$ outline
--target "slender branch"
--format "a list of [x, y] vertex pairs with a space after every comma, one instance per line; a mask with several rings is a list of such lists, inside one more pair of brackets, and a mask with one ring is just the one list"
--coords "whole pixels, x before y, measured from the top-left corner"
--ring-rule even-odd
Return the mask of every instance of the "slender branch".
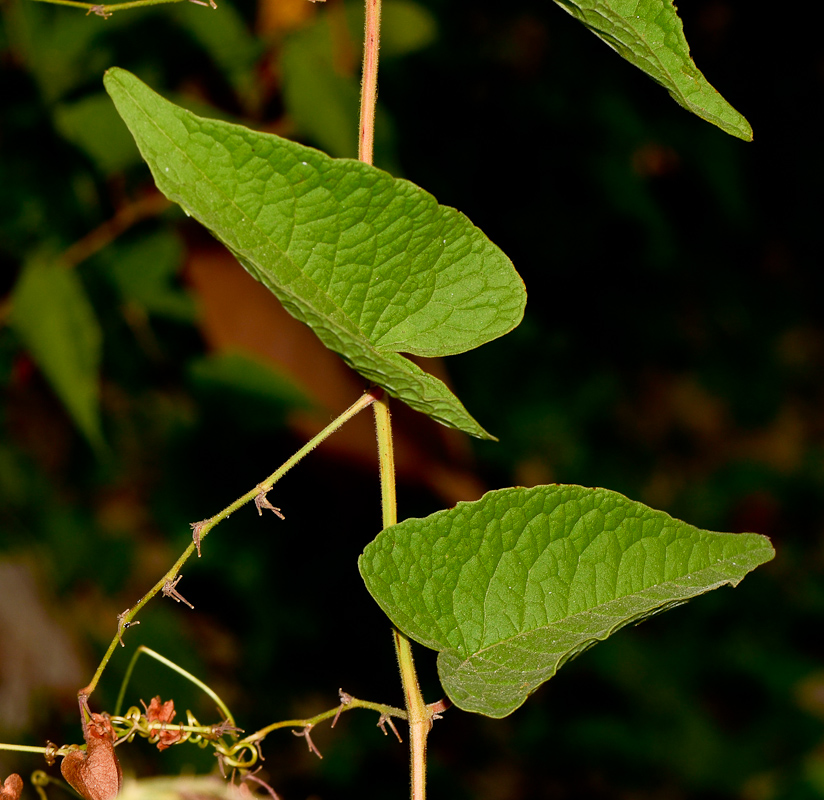
[[393, 717], [407, 720], [407, 712], [402, 709], [391, 706], [363, 700], [346, 695], [346, 700], [336, 707], [320, 713], [310, 718], [279, 721], [263, 728], [241, 740], [238, 744], [254, 744], [263, 740], [270, 733], [281, 728], [303, 728], [312, 727], [325, 720], [332, 718], [336, 719], [342, 713], [359, 708], [375, 711], [383, 717]]
[[382, 509], [382, 527], [386, 528], [397, 523], [397, 509], [394, 454], [391, 420], [388, 397], [376, 402], [373, 407], [376, 429], [379, 461]]
[[[155, 190], [146, 195], [121, 207], [113, 216], [66, 249], [60, 256], [58, 260], [60, 264], [67, 268], [75, 267], [107, 246], [132, 226], [145, 219], [158, 215], [170, 206], [170, 201]], [[11, 310], [11, 297], [6, 297], [0, 303], [0, 325], [6, 324]], [[40, 2], [55, 2], [82, 7], [91, 7], [89, 3], [75, 2], [75, 0], [36, 0]], [[171, 2], [178, 2], [181, 0], [167, 0]]]
[[[65, 250], [60, 257], [60, 262], [67, 267], [75, 267], [110, 244], [127, 230], [142, 220], [156, 216], [170, 207], [171, 202], [158, 191], [154, 190], [134, 201], [127, 203], [117, 210], [113, 217], [104, 222]], [[89, 3], [78, 2], [74, 0], [59, 0], [59, 4], [71, 5], [81, 7], [91, 7]], [[39, 2], [58, 2], [58, 0], [35, 0]], [[168, 2], [179, 2], [182, 0], [164, 0]]]
[[129, 627], [136, 624], [135, 618], [138, 612], [159, 592], [170, 582], [174, 580], [183, 565], [195, 551], [200, 552], [200, 544], [213, 527], [244, 505], [267, 493], [278, 480], [304, 457], [345, 423], [358, 413], [374, 403], [383, 395], [383, 390], [376, 387], [366, 393], [344, 412], [299, 450], [269, 477], [212, 517], [193, 525], [194, 531], [194, 540], [184, 551], [174, 564], [160, 579], [136, 604], [119, 615], [117, 633], [108, 648], [90, 683], [77, 694], [87, 699], [95, 689], [108, 663], [118, 644], [123, 645], [122, 638], [123, 632]]
[[[130, 0], [126, 2], [110, 4], [98, 4], [83, 2], [76, 0], [37, 0], [35, 1], [78, 8], [87, 10], [87, 14], [94, 13], [104, 18], [108, 18], [114, 11], [131, 9], [154, 5], [182, 2], [184, 0]], [[198, 5], [210, 5], [213, 9], [217, 7], [213, 0], [207, 3], [200, 0], [189, 0]]]
[[373, 164], [375, 113], [377, 98], [377, 82], [380, 36], [381, 0], [365, 0], [364, 58], [363, 63], [360, 108], [359, 147], [358, 159], [369, 164]]
[[120, 714], [127, 685], [139, 656], [143, 653], [153, 658], [184, 677], [210, 697], [215, 703], [224, 720], [234, 727], [236, 724], [233, 716], [224, 702], [209, 686], [192, 674], [174, 662], [168, 659], [145, 645], [141, 645], [136, 650], [127, 669], [115, 707], [115, 715]]
[[0, 743], [0, 750], [40, 754], [60, 755], [64, 755], [68, 752], [68, 748], [63, 747], [59, 748], [52, 746], [31, 746], [11, 744], [4, 743]]

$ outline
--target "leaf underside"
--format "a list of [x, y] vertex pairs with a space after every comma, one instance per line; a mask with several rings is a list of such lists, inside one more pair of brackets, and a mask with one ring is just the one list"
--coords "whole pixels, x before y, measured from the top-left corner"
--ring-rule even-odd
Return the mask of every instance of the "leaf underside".
[[163, 99], [130, 73], [116, 67], [106, 72], [105, 86], [134, 137], [159, 189], [204, 225], [231, 250], [245, 268], [272, 291], [293, 316], [311, 326], [322, 342], [364, 376], [407, 404], [445, 424], [482, 438], [490, 438], [445, 385], [399, 354], [442, 356], [470, 350], [511, 330], [522, 318], [526, 294], [521, 280], [508, 258], [457, 210], [439, 205], [433, 197], [413, 184], [358, 161], [331, 158], [317, 150], [233, 124], [201, 118]]
[[554, 0], [557, 4], [577, 19], [624, 58], [666, 88], [673, 99], [686, 109], [735, 137], [748, 141], [753, 139], [752, 128], [744, 117], [730, 105], [706, 79], [692, 60], [681, 22], [672, 0]]
[[445, 691], [459, 708], [501, 718], [519, 707], [531, 692], [554, 675], [561, 665], [627, 624], [637, 622], [725, 584], [736, 585], [750, 570], [774, 557], [768, 538], [755, 534], [715, 533], [701, 530], [609, 490], [560, 485], [495, 490], [474, 503], [460, 502], [455, 508], [420, 519], [410, 519], [382, 531], [365, 549], [358, 563], [367, 588], [394, 624], [412, 639], [439, 652], [438, 671]]

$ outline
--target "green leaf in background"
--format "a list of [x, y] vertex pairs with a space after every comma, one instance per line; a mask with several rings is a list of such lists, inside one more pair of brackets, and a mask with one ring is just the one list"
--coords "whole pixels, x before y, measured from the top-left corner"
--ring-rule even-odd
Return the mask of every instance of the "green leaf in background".
[[[437, 37], [437, 22], [431, 12], [418, 3], [407, 0], [387, 0], [382, 5], [381, 36], [381, 57], [385, 58], [405, 55], [422, 49], [434, 42]], [[356, 11], [356, 23], [358, 32], [363, 29], [365, 12], [363, 2], [347, 6], [347, 11], [351, 8]]]
[[508, 258], [462, 214], [437, 202], [419, 187], [358, 161], [333, 159], [316, 150], [232, 124], [200, 118], [164, 100], [131, 74], [117, 68], [107, 71], [105, 85], [136, 140], [160, 190], [206, 226], [234, 253], [244, 267], [277, 296], [291, 315], [311, 326], [325, 345], [342, 356], [356, 371], [414, 408], [450, 426], [482, 438], [490, 438], [445, 385], [399, 354], [442, 356], [470, 350], [511, 330], [522, 318], [526, 297], [523, 283]]
[[77, 273], [58, 264], [42, 260], [31, 260], [23, 270], [12, 296], [11, 324], [79, 428], [93, 447], [99, 451], [104, 449], [100, 418], [98, 388], [102, 336], [98, 322]]
[[459, 502], [455, 508], [420, 519], [410, 519], [382, 531], [365, 549], [358, 564], [369, 591], [396, 626], [414, 640], [439, 651], [438, 670], [444, 689], [457, 707], [501, 718], [519, 707], [533, 690], [552, 677], [562, 664], [621, 628], [726, 584], [737, 585], [748, 572], [775, 556], [768, 538], [759, 535], [705, 532], [611, 491], [564, 485], [494, 490], [475, 502]]
[[76, 101], [59, 103], [54, 110], [54, 121], [62, 136], [85, 152], [98, 166], [104, 174], [119, 172], [139, 161], [131, 140], [106, 94], [101, 91], [86, 96]]
[[112, 52], [104, 32], [111, 33], [132, 24], [126, 15], [113, 15], [104, 28], [80, 14], [72, 15], [56, 14], [47, 6], [34, 3], [17, 3], [4, 7], [3, 27], [16, 60], [22, 58], [45, 101], [52, 103], [66, 96], [100, 73], [112, 61]]
[[163, 229], [132, 240], [115, 242], [100, 255], [106, 266], [106, 275], [117, 288], [125, 301], [138, 304], [149, 313], [180, 321], [194, 323], [196, 316], [195, 300], [174, 282], [182, 264], [183, 248], [177, 237], [169, 230]]
[[[284, 104], [300, 138], [306, 137], [331, 156], [357, 158], [360, 87], [361, 38], [364, 27], [364, 5], [358, 2], [347, 2], [343, 8], [331, 9], [329, 14], [317, 15], [312, 23], [287, 36], [281, 51], [281, 66]], [[418, 4], [407, 0], [388, 0], [381, 5], [381, 59], [399, 57], [423, 48], [435, 40], [437, 29], [434, 17]], [[376, 111], [374, 163], [395, 174], [399, 172], [395, 148], [394, 124], [379, 102]]]
[[231, 418], [235, 427], [254, 430], [258, 433], [268, 428], [277, 429], [284, 425], [288, 414], [297, 409], [309, 409], [313, 405], [307, 394], [290, 378], [276, 370], [271, 364], [243, 352], [228, 352], [205, 356], [190, 363], [188, 370], [189, 378], [202, 404], [207, 404], [218, 411], [223, 420]]
[[254, 67], [264, 50], [264, 43], [251, 33], [246, 23], [236, 8], [225, 0], [220, 4], [219, 13], [215, 14], [213, 8], [194, 14], [190, 6], [174, 6], [163, 13], [176, 19], [178, 25], [189, 33], [192, 37], [209, 55], [221, 73], [238, 93], [245, 103], [256, 104], [255, 94]]
[[583, 24], [627, 60], [665, 87], [676, 102], [696, 115], [738, 138], [749, 141], [753, 138], [751, 126], [709, 83], [693, 62], [683, 31], [683, 27], [672, 0], [555, 0], [560, 6]]
[[360, 92], [359, 85], [354, 73], [344, 73], [335, 62], [330, 26], [325, 15], [314, 20], [313, 24], [289, 35], [284, 42], [281, 54], [281, 68], [283, 75], [283, 101], [299, 136], [307, 138], [335, 157], [357, 157], [358, 113]]

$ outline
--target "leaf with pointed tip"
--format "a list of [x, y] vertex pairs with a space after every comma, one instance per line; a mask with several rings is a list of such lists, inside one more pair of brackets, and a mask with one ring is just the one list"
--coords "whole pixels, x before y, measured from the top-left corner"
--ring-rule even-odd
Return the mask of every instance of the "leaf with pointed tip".
[[714, 533], [698, 529], [609, 490], [562, 485], [494, 490], [475, 502], [459, 502], [455, 508], [420, 519], [410, 519], [385, 529], [365, 549], [358, 563], [367, 588], [394, 624], [411, 638], [439, 652], [438, 671], [446, 693], [459, 708], [501, 718], [515, 710], [564, 663], [627, 624], [637, 622], [725, 584], [737, 585], [749, 571], [775, 556], [768, 538], [755, 534]]
[[322, 342], [364, 376], [411, 406], [445, 424], [482, 438], [491, 438], [444, 385], [398, 353], [426, 356], [450, 355], [472, 349], [513, 329], [524, 313], [525, 289], [511, 262], [462, 213], [438, 204], [432, 196], [413, 184], [358, 161], [333, 159], [318, 151], [270, 134], [258, 133], [237, 125], [201, 118], [161, 98], [129, 72], [115, 68], [106, 72], [105, 86], [137, 142], [160, 190], [201, 222], [232, 251], [244, 267], [273, 292], [293, 316], [311, 326]]
[[744, 117], [730, 105], [706, 79], [692, 60], [681, 22], [672, 0], [554, 0], [557, 4], [577, 19], [629, 62], [643, 71], [668, 90], [672, 98], [683, 107], [735, 137], [748, 141], [753, 139], [752, 128]]

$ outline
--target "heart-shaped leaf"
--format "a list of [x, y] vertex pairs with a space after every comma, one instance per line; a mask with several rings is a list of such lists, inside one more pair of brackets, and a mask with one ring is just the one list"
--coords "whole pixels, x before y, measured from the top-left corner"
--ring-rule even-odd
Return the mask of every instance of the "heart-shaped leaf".
[[672, 0], [556, 0], [557, 4], [572, 15], [627, 60], [665, 87], [676, 102], [698, 116], [736, 137], [749, 141], [753, 138], [752, 129], [746, 119], [728, 103], [706, 79], [692, 60], [681, 22]]
[[609, 490], [554, 485], [493, 491], [478, 500], [420, 519], [410, 519], [382, 531], [365, 549], [358, 564], [369, 591], [396, 626], [414, 640], [439, 651], [438, 668], [443, 687], [457, 707], [501, 718], [519, 707], [535, 688], [551, 678], [563, 663], [623, 627], [726, 584], [736, 585], [748, 572], [775, 556], [768, 538], [759, 535], [705, 532]]
[[324, 344], [342, 356], [359, 373], [418, 410], [475, 436], [490, 438], [443, 384], [398, 353], [437, 357], [470, 350], [511, 330], [521, 319], [525, 303], [525, 287], [508, 258], [460, 212], [442, 205], [414, 184], [357, 161], [331, 158], [317, 150], [229, 123], [203, 119], [161, 98], [130, 73], [117, 68], [107, 71], [105, 85], [149, 165], [160, 190], [206, 226], [234, 253], [243, 266], [277, 296], [291, 314], [312, 327]]

